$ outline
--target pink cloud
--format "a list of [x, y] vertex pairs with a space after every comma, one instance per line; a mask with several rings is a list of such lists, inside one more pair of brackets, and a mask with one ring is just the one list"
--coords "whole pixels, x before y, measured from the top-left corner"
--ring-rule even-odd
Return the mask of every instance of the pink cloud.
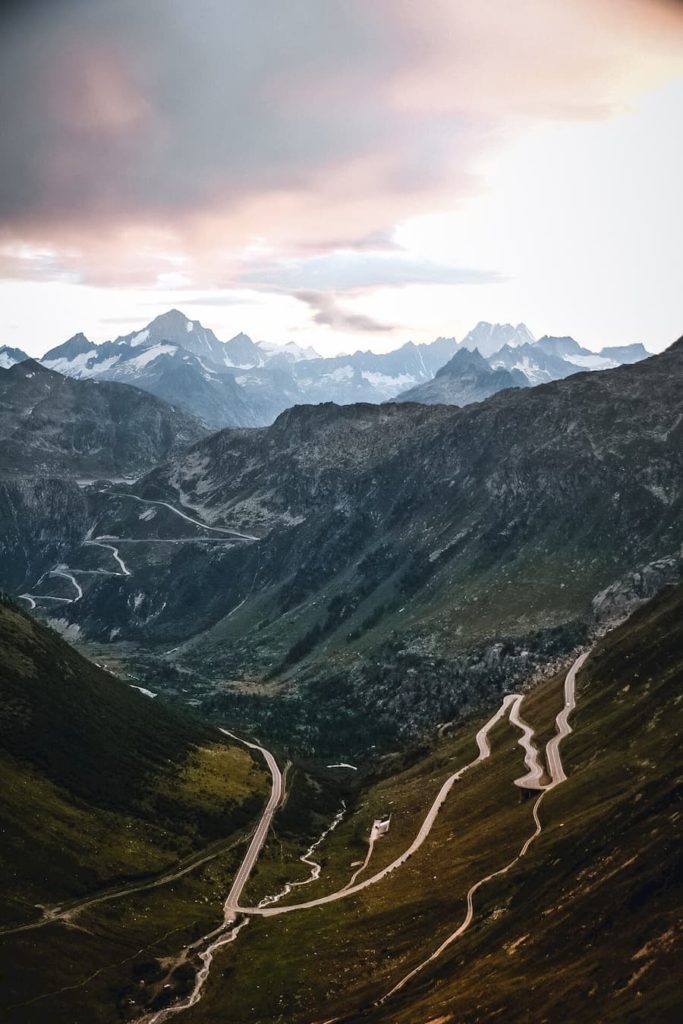
[[[479, 190], [476, 162], [535, 119], [605, 118], [679, 69], [683, 24], [679, 6], [655, 0], [575, 0], [571, 2], [451, 0], [348, 0], [343, 4], [299, 3], [287, 20], [247, 3], [187, 5], [183, 0], [108, 3], [92, 0], [87, 30], [68, 5], [56, 5], [39, 20], [17, 21], [0, 47], [0, 105], [9, 129], [0, 162], [0, 238], [6, 276], [72, 275], [96, 283], [154, 283], [158, 274], [181, 263], [188, 279], [224, 286], [239, 278], [245, 251], [259, 238], [280, 257], [323, 252], [332, 248], [386, 248], [392, 225], [421, 213], [450, 209]], [[50, 259], [29, 254], [49, 249]]]

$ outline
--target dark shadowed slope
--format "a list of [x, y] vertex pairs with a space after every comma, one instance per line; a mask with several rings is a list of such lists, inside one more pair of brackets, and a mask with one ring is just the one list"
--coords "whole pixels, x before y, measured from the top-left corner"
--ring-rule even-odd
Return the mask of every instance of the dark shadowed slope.
[[137, 388], [105, 381], [75, 380], [47, 369], [37, 362], [28, 359], [0, 372], [0, 474], [38, 475], [48, 473], [89, 476], [137, 475], [206, 435], [207, 431], [196, 420]]
[[21, 923], [40, 917], [35, 904], [54, 903], [97, 890], [117, 880], [155, 873], [208, 842], [232, 834], [255, 818], [265, 786], [261, 771], [241, 748], [229, 745], [219, 733], [186, 719], [81, 657], [57, 635], [9, 603], [0, 603], [0, 828], [2, 832], [2, 863], [3, 915], [6, 923]]

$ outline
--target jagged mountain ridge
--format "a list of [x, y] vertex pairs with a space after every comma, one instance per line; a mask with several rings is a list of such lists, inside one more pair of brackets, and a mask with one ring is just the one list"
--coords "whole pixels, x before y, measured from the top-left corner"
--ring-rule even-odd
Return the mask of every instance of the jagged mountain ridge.
[[427, 404], [442, 404], [463, 406], [482, 401], [496, 393], [507, 388], [529, 387], [530, 382], [528, 376], [517, 368], [509, 369], [502, 366], [493, 367], [480, 353], [478, 349], [463, 348], [458, 350], [445, 366], [438, 370], [433, 380], [402, 393], [396, 398], [396, 402], [415, 402]]
[[28, 355], [19, 348], [4, 345], [0, 347], [0, 368], [7, 369], [19, 362], [21, 362], [29, 358]]
[[[157, 317], [143, 329], [96, 346], [80, 334], [46, 353], [42, 362], [51, 369], [71, 376], [113, 380], [133, 384], [182, 408], [211, 427], [268, 425], [285, 409], [293, 405], [333, 401], [339, 404], [387, 401], [430, 381], [459, 349], [473, 350], [479, 338], [485, 354], [506, 348], [520, 355], [508, 364], [503, 357], [491, 363], [493, 369], [518, 370], [531, 384], [566, 376], [580, 368], [603, 368], [644, 357], [645, 350], [636, 346], [623, 346], [624, 359], [588, 352], [569, 339], [574, 348], [568, 358], [543, 351], [544, 339], [536, 343], [525, 325], [497, 325], [481, 322], [459, 343], [453, 338], [439, 338], [429, 345], [408, 343], [388, 353], [358, 352], [328, 358], [290, 342], [282, 347], [252, 340], [244, 332], [223, 343], [213, 332], [175, 309]], [[460, 401], [478, 401], [496, 389], [462, 391]], [[500, 374], [500, 387], [509, 386], [508, 378]]]
[[534, 343], [535, 339], [533, 335], [523, 322], [516, 325], [508, 324], [494, 324], [481, 320], [465, 337], [462, 342], [463, 346], [471, 350], [477, 349], [485, 358], [492, 355], [506, 344], [515, 347], [525, 344]]
[[157, 317], [144, 329], [96, 346], [81, 334], [47, 352], [41, 361], [46, 367], [68, 375], [131, 383], [181, 407], [211, 426], [256, 426], [271, 423], [280, 412], [296, 403], [335, 400], [344, 403], [385, 400], [409, 384], [430, 378], [456, 348], [453, 339], [439, 339], [429, 346], [417, 346], [410, 342], [387, 355], [361, 351], [349, 356], [322, 358], [312, 349], [304, 349], [291, 342], [281, 347], [254, 342], [243, 332], [227, 342], [220, 342], [213, 332], [174, 309]]

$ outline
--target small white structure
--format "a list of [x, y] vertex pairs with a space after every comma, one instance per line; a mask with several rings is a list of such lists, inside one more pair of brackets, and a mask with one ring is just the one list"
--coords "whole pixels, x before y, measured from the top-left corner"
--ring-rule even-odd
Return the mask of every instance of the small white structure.
[[372, 828], [372, 832], [375, 838], [379, 838], [387, 833], [389, 829], [391, 819], [391, 815], [384, 819], [379, 818], [374, 820]]

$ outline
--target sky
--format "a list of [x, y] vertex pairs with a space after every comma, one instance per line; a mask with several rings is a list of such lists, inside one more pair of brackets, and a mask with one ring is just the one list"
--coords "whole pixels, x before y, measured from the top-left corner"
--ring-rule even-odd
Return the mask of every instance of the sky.
[[640, 341], [658, 352], [683, 333], [681, 302], [683, 63], [683, 3], [668, 0], [351, 0], [27, 0], [3, 3], [0, 18], [0, 340], [36, 356], [80, 330], [98, 343], [136, 328], [174, 306], [228, 338], [243, 330], [256, 339], [312, 345], [324, 355], [361, 348], [384, 352], [405, 342], [464, 335], [477, 321], [524, 323], [536, 334], [571, 335], [589, 348]]

